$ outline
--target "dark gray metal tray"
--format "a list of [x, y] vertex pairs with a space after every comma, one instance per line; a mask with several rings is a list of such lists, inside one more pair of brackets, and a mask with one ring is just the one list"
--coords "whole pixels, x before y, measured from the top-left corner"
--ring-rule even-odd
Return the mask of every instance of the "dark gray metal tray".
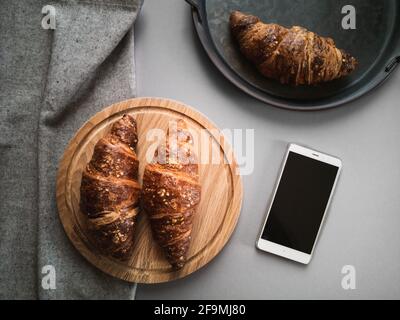
[[[400, 1], [395, 0], [252, 0], [185, 0], [192, 5], [193, 21], [201, 42], [210, 58], [216, 66], [229, 80], [246, 93], [267, 103], [282, 108], [305, 111], [326, 109], [345, 104], [365, 94], [384, 82], [400, 63]], [[307, 28], [321, 35], [333, 38], [339, 48], [345, 49], [358, 59], [359, 65], [358, 70], [348, 77], [317, 86], [287, 86], [265, 78], [242, 56], [230, 34], [229, 23], [229, 16], [232, 10], [238, 10], [259, 16], [264, 22], [277, 23], [288, 27], [299, 25]], [[346, 30], [342, 28], [342, 8], [349, 3], [356, 8], [356, 30]]]

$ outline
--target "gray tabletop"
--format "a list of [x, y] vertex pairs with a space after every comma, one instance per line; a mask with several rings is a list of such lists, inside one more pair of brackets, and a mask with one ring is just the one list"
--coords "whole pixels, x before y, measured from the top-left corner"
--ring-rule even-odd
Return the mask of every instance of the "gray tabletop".
[[[353, 103], [334, 110], [312, 113], [302, 113], [282, 110], [263, 104], [241, 92], [224, 78], [211, 63], [203, 50], [193, 29], [189, 7], [181, 0], [146, 0], [136, 28], [136, 52], [138, 95], [173, 98], [187, 103], [206, 115], [221, 128], [255, 129], [254, 173], [243, 177], [244, 193], [243, 206], [237, 227], [231, 239], [222, 252], [208, 265], [184, 279], [160, 285], [139, 285], [137, 292], [137, 299], [316, 299], [400, 298], [400, 125], [400, 74], [398, 70], [384, 86]], [[311, 264], [305, 266], [256, 250], [255, 243], [279, 169], [288, 142], [297, 142], [340, 157], [344, 165], [341, 178]], [[356, 273], [356, 289], [346, 291], [342, 286], [342, 268], [347, 265], [354, 266]]]

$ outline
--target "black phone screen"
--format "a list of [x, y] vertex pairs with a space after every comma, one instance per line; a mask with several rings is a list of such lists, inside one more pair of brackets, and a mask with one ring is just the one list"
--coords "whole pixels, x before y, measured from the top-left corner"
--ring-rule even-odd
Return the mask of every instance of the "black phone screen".
[[293, 152], [289, 152], [286, 164], [266, 223], [262, 235], [263, 239], [309, 254], [311, 254], [336, 178], [339, 168], [336, 166], [325, 163]]

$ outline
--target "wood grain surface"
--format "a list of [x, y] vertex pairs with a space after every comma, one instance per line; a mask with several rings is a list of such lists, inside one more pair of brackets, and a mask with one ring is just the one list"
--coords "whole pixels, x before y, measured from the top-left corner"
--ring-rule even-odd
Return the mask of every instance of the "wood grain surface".
[[[187, 276], [211, 261], [222, 249], [229, 239], [236, 225], [240, 213], [242, 198], [242, 185], [236, 162], [230, 145], [224, 138], [220, 130], [204, 116], [188, 106], [172, 100], [151, 98], [137, 98], [115, 104], [98, 113], [82, 126], [70, 142], [59, 164], [57, 180], [57, 202], [59, 215], [67, 235], [79, 252], [96, 267], [108, 274], [127, 281], [142, 283], [157, 283], [169, 281]], [[135, 249], [130, 260], [125, 263], [103, 255], [95, 248], [86, 234], [85, 217], [79, 210], [81, 176], [86, 164], [90, 161], [95, 144], [110, 128], [112, 124], [126, 113], [131, 114], [137, 121], [139, 138], [138, 151], [140, 180], [147, 161], [151, 159], [157, 140], [157, 133], [166, 132], [171, 121], [182, 119], [186, 121], [194, 137], [194, 145], [199, 158], [200, 180], [202, 187], [202, 198], [193, 223], [192, 240], [186, 265], [180, 270], [174, 271], [165, 259], [161, 250], [152, 238], [148, 220], [144, 213], [139, 213], [135, 237]], [[162, 129], [157, 131], [151, 129]]]

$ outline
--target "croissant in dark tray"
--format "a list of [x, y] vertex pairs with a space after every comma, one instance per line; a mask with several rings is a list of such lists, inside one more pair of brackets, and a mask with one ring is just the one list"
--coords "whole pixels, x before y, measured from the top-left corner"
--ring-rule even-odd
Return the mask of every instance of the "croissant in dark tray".
[[252, 62], [265, 77], [276, 79], [283, 84], [302, 85], [313, 85], [334, 80], [348, 75], [355, 70], [357, 63], [356, 59], [343, 50], [336, 48], [334, 41], [330, 38], [325, 38], [297, 25], [289, 29], [276, 24], [268, 24], [261, 22], [258, 17], [244, 14], [238, 11], [233, 11], [230, 17], [230, 24], [232, 33], [239, 45], [240, 49], [244, 56]]
[[[167, 259], [174, 269], [182, 268], [186, 261], [191, 238], [193, 218], [199, 204], [201, 195], [201, 188], [199, 182], [198, 166], [196, 156], [193, 150], [193, 142], [192, 137], [183, 120], [179, 120], [175, 128], [168, 131], [166, 143], [159, 145], [155, 153], [154, 160], [146, 166], [143, 178], [142, 207], [150, 219], [153, 237], [164, 251]], [[173, 145], [168, 142], [175, 141]]]
[[95, 146], [92, 158], [83, 173], [80, 191], [81, 196], [80, 201], [81, 210], [86, 216], [90, 236], [102, 253], [121, 260], [128, 259], [133, 249], [133, 236], [140, 193], [140, 187], [138, 183], [138, 161], [136, 153], [136, 148], [138, 140], [136, 123], [133, 117], [125, 115], [112, 126], [111, 130], [105, 137], [100, 139]]

